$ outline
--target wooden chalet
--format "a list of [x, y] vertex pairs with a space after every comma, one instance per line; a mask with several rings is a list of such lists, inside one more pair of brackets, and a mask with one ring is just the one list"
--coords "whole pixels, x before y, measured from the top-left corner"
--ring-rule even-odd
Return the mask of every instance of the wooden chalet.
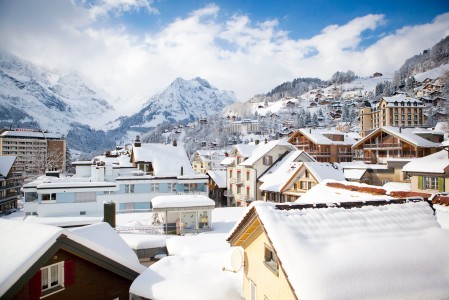
[[443, 138], [443, 133], [424, 129], [417, 129], [386, 126], [375, 130], [363, 138], [352, 146], [354, 153], [354, 160], [361, 161], [373, 164], [380, 163], [385, 164], [389, 159], [396, 158], [415, 158], [427, 156], [438, 151]]
[[133, 281], [146, 268], [139, 264], [137, 257], [133, 252], [107, 223], [102, 223], [80, 228], [80, 232], [66, 230], [52, 226], [0, 219], [0, 242], [2, 271], [0, 275], [0, 299], [129, 299], [129, 289]]
[[328, 162], [332, 163], [337, 162], [347, 162], [352, 161], [352, 157], [353, 155], [351, 147], [355, 142], [355, 140], [346, 134], [338, 131], [307, 128], [302, 128], [295, 132], [287, 141], [292, 144], [300, 150], [302, 150], [306, 152], [318, 162]]

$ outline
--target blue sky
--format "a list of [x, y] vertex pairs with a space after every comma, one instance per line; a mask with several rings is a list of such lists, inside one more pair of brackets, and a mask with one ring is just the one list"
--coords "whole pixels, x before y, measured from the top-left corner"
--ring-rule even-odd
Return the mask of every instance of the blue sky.
[[369, 1], [353, 0], [347, 0], [331, 1], [327, 0], [299, 1], [264, 1], [258, 0], [230, 1], [180, 0], [174, 1], [160, 0], [152, 3], [152, 7], [158, 10], [156, 14], [141, 10], [134, 10], [119, 17], [121, 21], [128, 25], [130, 29], [137, 33], [143, 33], [147, 31], [155, 31], [159, 30], [179, 17], [186, 17], [193, 10], [199, 9], [211, 3], [217, 4], [220, 8], [223, 19], [235, 14], [241, 14], [248, 15], [253, 22], [262, 22], [266, 20], [277, 19], [279, 23], [279, 28], [288, 32], [290, 38], [298, 39], [303, 38], [309, 38], [319, 33], [324, 27], [334, 24], [341, 25], [357, 17], [369, 14], [384, 14], [387, 19], [378, 30], [374, 31], [366, 41], [365, 46], [376, 40], [377, 36], [390, 33], [404, 26], [426, 23], [431, 21], [435, 16], [445, 12], [449, 12], [449, 1], [445, 0], [418, 1], [388, 0]]
[[162, 90], [177, 77], [190, 78], [201, 76], [218, 88], [234, 91], [239, 99], [243, 101], [258, 93], [266, 93], [277, 85], [298, 77], [319, 77], [327, 80], [334, 72], [350, 70], [361, 76], [368, 76], [375, 72], [392, 73], [400, 67], [406, 59], [427, 49], [449, 34], [449, 1], [430, 0], [426, 1], [323, 1], [259, 1], [149, 0], [0, 0], [0, 48], [46, 68], [62, 72], [75, 71], [91, 83], [107, 92], [111, 99], [117, 99], [115, 105], [126, 112], [138, 109], [145, 99]]

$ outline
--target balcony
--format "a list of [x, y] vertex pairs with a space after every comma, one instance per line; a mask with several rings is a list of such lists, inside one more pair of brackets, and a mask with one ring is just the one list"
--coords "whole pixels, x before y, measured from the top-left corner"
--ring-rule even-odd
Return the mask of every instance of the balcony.
[[401, 144], [399, 143], [382, 143], [378, 144], [366, 144], [363, 146], [364, 148], [375, 149], [401, 149]]
[[230, 181], [231, 184], [242, 185], [243, 183], [243, 179], [241, 178], [231, 178]]
[[241, 196], [240, 194], [240, 201], [250, 202], [254, 201], [254, 197], [247, 195], [242, 194]]

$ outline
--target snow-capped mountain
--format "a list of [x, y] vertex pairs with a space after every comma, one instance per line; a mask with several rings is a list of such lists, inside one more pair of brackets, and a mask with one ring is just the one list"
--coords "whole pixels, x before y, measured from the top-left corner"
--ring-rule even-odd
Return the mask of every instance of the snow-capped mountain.
[[25, 127], [35, 127], [63, 134], [67, 134], [75, 123], [86, 125], [96, 128], [100, 128], [115, 115], [114, 108], [102, 97], [86, 84], [80, 76], [75, 73], [61, 74], [45, 70], [9, 54], [0, 53], [0, 111], [0, 124]]
[[164, 122], [168, 122], [173, 123], [177, 122], [192, 121], [202, 117], [218, 113], [226, 106], [236, 102], [236, 95], [232, 92], [219, 90], [211, 85], [205, 80], [198, 77], [190, 80], [178, 78], [171, 83], [162, 93], [153, 96], [147, 101], [139, 112], [129, 117], [119, 119], [120, 123], [120, 128], [127, 130], [134, 127], [145, 128], [152, 128]]

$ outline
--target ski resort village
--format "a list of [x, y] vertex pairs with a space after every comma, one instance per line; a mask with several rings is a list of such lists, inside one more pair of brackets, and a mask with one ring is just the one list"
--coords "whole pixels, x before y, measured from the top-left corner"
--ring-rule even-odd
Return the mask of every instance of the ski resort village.
[[449, 2], [436, 0], [431, 3], [398, 1], [361, 5], [356, 1], [324, 2], [317, 15], [317, 3], [262, 1], [200, 3], [196, 1], [114, 1], [5, 1], [0, 3], [0, 299], [265, 300], [321, 300], [402, 299], [449, 300]]

